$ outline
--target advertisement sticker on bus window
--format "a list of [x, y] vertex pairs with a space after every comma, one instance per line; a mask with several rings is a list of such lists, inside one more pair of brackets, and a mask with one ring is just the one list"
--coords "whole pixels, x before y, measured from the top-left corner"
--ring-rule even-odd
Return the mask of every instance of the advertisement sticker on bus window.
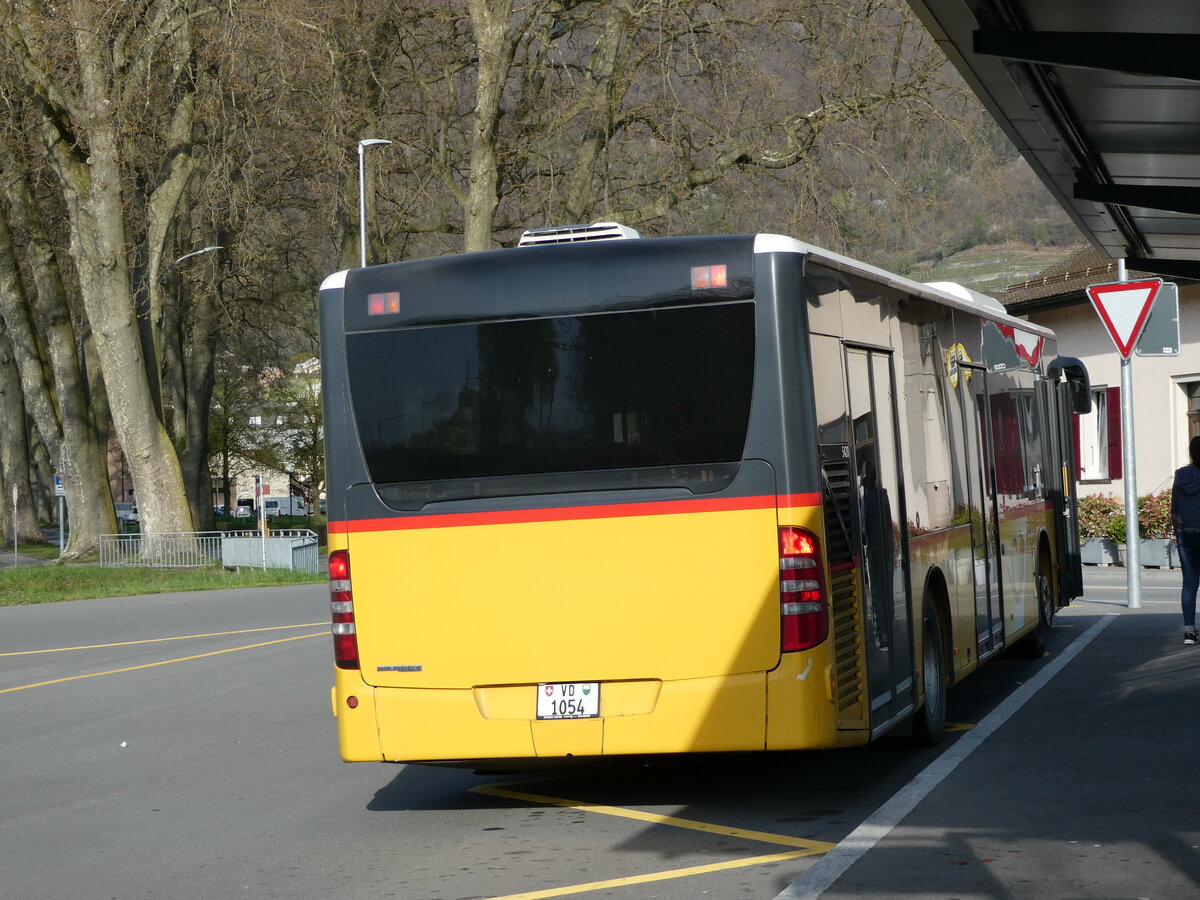
[[594, 718], [599, 716], [599, 682], [577, 682], [575, 683], [543, 683], [537, 685], [537, 696], [536, 719]]
[[[959, 342], [952, 345], [945, 353], [945, 366], [947, 375], [953, 388], [958, 388], [960, 372], [959, 364], [963, 362], [968, 363], [972, 361], [969, 356], [963, 343]], [[969, 369], [964, 372], [966, 381], [970, 382], [971, 374]]]

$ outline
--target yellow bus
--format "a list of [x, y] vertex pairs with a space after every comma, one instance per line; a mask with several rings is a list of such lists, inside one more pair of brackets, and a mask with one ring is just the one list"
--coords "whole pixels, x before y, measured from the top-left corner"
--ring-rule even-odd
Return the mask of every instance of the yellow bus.
[[1090, 404], [1086, 372], [1079, 361], [1058, 356], [1052, 332], [1008, 315], [997, 301], [952, 285], [924, 285], [777, 234], [644, 239], [623, 225], [599, 224], [527, 232], [519, 247], [374, 266], [330, 275], [320, 293], [332, 614], [336, 664], [332, 701], [343, 759], [471, 764], [476, 761], [839, 747], [862, 744], [903, 724], [927, 742], [942, 737], [948, 688], [1000, 651], [1020, 643], [1040, 656], [1056, 608], [1082, 592], [1071, 474], [1070, 416]]

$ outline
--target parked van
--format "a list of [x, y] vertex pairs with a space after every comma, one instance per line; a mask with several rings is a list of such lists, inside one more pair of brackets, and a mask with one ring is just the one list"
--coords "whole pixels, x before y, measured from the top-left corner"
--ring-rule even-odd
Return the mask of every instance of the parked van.
[[292, 496], [290, 497], [268, 498], [264, 500], [264, 507], [267, 518], [271, 518], [279, 516], [305, 516], [309, 514], [309, 510], [305, 505], [301, 496]]

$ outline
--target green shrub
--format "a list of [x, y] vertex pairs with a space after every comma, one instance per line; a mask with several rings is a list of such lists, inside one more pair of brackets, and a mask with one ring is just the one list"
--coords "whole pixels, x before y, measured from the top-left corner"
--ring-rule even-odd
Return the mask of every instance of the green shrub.
[[1118, 544], [1123, 544], [1126, 542], [1127, 530], [1126, 518], [1123, 512], [1114, 516], [1108, 523], [1105, 532], [1103, 536]]
[[1123, 515], [1124, 507], [1122, 501], [1110, 494], [1096, 494], [1078, 498], [1077, 506], [1080, 538], [1107, 538], [1110, 523], [1118, 515], [1122, 516], [1121, 533], [1123, 542], [1125, 529]]
[[1173, 537], [1173, 524], [1171, 518], [1171, 490], [1168, 489], [1158, 493], [1141, 497], [1138, 501], [1138, 518], [1140, 537], [1160, 539]]

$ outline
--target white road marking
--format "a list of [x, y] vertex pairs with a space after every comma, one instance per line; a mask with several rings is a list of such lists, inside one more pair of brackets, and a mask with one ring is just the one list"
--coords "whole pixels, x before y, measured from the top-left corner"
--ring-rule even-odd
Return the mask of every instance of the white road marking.
[[860, 858], [880, 841], [964, 760], [1070, 662], [1116, 618], [1117, 614], [1109, 613], [1100, 619], [1032, 678], [1011, 694], [973, 729], [965, 734], [847, 836], [778, 895], [774, 900], [814, 900], [827, 890]]

